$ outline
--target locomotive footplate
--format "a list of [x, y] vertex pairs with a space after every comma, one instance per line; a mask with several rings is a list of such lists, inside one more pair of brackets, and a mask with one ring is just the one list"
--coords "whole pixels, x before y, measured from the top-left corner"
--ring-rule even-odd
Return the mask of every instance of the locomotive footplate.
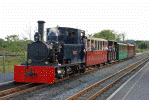
[[14, 68], [14, 78], [15, 82], [23, 82], [38, 83], [47, 83], [52, 84], [55, 80], [55, 66], [28, 66], [28, 69], [26, 66], [22, 65], [15, 65]]

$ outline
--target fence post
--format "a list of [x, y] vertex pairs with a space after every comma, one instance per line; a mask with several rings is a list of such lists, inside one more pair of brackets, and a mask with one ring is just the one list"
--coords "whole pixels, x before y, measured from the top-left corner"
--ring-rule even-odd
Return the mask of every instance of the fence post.
[[3, 51], [3, 73], [5, 73], [5, 56]]

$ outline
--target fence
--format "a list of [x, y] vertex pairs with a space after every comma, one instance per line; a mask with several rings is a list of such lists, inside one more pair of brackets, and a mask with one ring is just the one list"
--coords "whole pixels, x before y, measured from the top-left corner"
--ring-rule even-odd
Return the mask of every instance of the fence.
[[21, 54], [10, 55], [9, 53], [9, 55], [4, 53], [3, 51], [3, 54], [0, 59], [0, 62], [2, 62], [2, 65], [0, 65], [0, 73], [12, 72], [13, 70], [13, 66], [16, 65], [20, 64], [25, 62], [26, 58], [26, 53], [25, 51], [23, 55], [23, 53]]

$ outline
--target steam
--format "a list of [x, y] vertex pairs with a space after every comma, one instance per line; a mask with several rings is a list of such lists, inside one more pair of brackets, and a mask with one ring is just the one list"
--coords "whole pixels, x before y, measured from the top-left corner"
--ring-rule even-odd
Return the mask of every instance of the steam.
[[59, 30], [55, 27], [51, 28], [49, 31], [50, 33], [53, 32], [57, 34], [58, 36], [59, 34]]

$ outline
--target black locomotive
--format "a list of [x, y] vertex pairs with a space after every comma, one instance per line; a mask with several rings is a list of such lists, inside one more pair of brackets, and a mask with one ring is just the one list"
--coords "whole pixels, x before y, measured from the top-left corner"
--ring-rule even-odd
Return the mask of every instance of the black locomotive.
[[[55, 73], [57, 77], [67, 76], [65, 75], [70, 74], [71, 74], [75, 73], [81, 69], [82, 73], [84, 71], [85, 67], [83, 66], [85, 62], [85, 58], [82, 54], [81, 43], [81, 33], [83, 30], [76, 29], [72, 28], [65, 27], [47, 28], [47, 39], [48, 40], [44, 41], [44, 21], [38, 21], [38, 31], [34, 36], [35, 43], [34, 41], [33, 43], [28, 45], [28, 59], [30, 59], [33, 61], [29, 64], [28, 62], [28, 65], [35, 66], [56, 66]], [[82, 66], [84, 67], [81, 67]]]

